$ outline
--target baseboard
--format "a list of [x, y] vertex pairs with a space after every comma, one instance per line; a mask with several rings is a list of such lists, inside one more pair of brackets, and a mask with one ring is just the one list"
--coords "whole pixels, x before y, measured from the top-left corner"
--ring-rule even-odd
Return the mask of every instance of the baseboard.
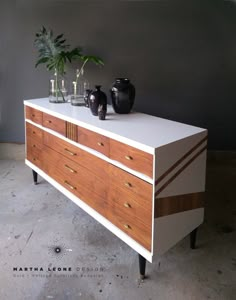
[[25, 144], [11, 143], [0, 143], [0, 159], [8, 159], [19, 160], [23, 160], [25, 157]]

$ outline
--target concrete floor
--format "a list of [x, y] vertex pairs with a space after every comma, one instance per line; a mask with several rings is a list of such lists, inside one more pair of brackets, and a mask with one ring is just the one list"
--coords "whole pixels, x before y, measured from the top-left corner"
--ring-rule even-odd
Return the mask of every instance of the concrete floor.
[[[213, 157], [208, 163], [205, 223], [200, 227], [197, 243], [198, 249], [190, 250], [188, 236], [183, 240], [152, 264], [147, 263], [146, 271], [148, 278], [143, 281], [138, 280], [138, 258], [136, 253], [124, 243], [99, 224], [44, 180], [40, 178], [37, 186], [33, 185], [31, 170], [25, 166], [23, 160], [0, 160], [0, 300], [54, 299], [59, 300], [67, 299], [71, 300], [78, 299], [87, 300], [98, 299], [172, 300], [236, 299], [236, 203], [235, 199], [236, 191], [236, 162], [235, 158], [225, 159], [218, 159]], [[19, 271], [20, 267], [33, 267], [43, 268], [43, 271]], [[72, 268], [72, 271], [52, 271], [53, 267]], [[60, 253], [55, 252], [58, 245]], [[18, 268], [16, 272], [12, 270]]]

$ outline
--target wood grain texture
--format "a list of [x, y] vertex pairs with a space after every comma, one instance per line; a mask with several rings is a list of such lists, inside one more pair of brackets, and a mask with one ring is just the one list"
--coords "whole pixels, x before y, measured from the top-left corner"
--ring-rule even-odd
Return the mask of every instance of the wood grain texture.
[[43, 113], [40, 111], [31, 107], [27, 106], [25, 106], [25, 115], [26, 119], [28, 119], [38, 124], [42, 125], [42, 119]]
[[153, 188], [152, 184], [149, 183], [125, 171], [115, 166], [110, 164], [109, 166], [109, 170], [110, 178], [111, 183], [122, 189], [126, 192], [130, 193], [131, 196], [142, 198], [142, 202], [148, 202], [148, 203], [152, 201], [152, 192]]
[[[151, 250], [151, 235], [152, 231], [151, 224], [151, 210], [147, 207], [140, 205], [140, 203], [136, 202], [134, 198], [126, 197], [121, 193], [119, 189], [111, 185], [108, 198], [108, 204], [107, 219], [131, 237], [149, 251]], [[130, 207], [125, 207], [124, 204], [129, 203]]]
[[42, 168], [42, 143], [39, 142], [29, 136], [27, 136], [26, 143], [26, 158], [31, 162], [37, 166], [37, 167]]
[[146, 175], [152, 178], [153, 176], [153, 155], [150, 154], [133, 147], [114, 140], [110, 139], [110, 158], [119, 162], [130, 168]]
[[199, 193], [195, 193], [183, 195], [171, 196], [173, 197], [157, 198], [155, 201], [155, 209], [154, 214], [155, 218], [161, 217], [181, 212], [198, 208], [203, 207], [204, 207], [204, 194], [205, 193], [201, 192]]
[[43, 126], [50, 129], [55, 131], [64, 136], [65, 136], [66, 132], [66, 122], [63, 120], [48, 114], [44, 113], [43, 114]]
[[77, 129], [77, 125], [74, 124], [69, 122], [66, 122], [66, 137], [76, 142], [78, 141]]
[[143, 224], [149, 228], [151, 228], [152, 220], [152, 198], [145, 200], [141, 197], [130, 193], [125, 190], [119, 188], [113, 184], [109, 184], [108, 200], [112, 210], [117, 214], [119, 214], [123, 217], [129, 217], [129, 219], [137, 220], [134, 222], [139, 222]]
[[79, 143], [95, 150], [107, 156], [109, 156], [109, 138], [102, 135], [94, 132], [90, 130], [78, 126], [78, 143]]
[[108, 178], [96, 176], [93, 172], [73, 161], [65, 157], [59, 153], [46, 146], [44, 146], [43, 156], [43, 160], [45, 165], [44, 168], [48, 174], [54, 174], [58, 181], [62, 182], [64, 185], [64, 181], [70, 182], [70, 183], [78, 188], [84, 188], [90, 190], [94, 193], [97, 194], [105, 199], [107, 198], [108, 184]]
[[[88, 170], [68, 159], [67, 159], [60, 154], [46, 146], [44, 146], [43, 157], [43, 167], [45, 172], [51, 177], [72, 193], [74, 194], [98, 212], [105, 217], [108, 210], [107, 199], [107, 191], [108, 189], [106, 180], [101, 179]], [[67, 167], [77, 172], [72, 173]]]
[[26, 130], [26, 139], [30, 138], [41, 143], [42, 143], [42, 139], [43, 133], [41, 129], [27, 122], [25, 122]]
[[96, 175], [101, 177], [106, 178], [108, 174], [108, 168], [109, 164], [105, 161], [79, 148], [53, 135], [46, 132], [43, 132], [43, 143], [52, 149], [54, 149], [58, 152], [62, 154], [66, 157], [73, 161], [95, 173]]

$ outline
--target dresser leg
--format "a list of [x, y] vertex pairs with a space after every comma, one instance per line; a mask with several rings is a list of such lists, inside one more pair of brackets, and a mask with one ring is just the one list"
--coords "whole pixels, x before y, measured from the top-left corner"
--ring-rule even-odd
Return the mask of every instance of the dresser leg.
[[197, 232], [198, 228], [194, 229], [190, 234], [190, 247], [191, 249], [195, 249], [196, 247], [196, 240]]
[[145, 278], [145, 273], [146, 263], [146, 259], [142, 256], [139, 254], [139, 266], [140, 274], [140, 278], [143, 279]]
[[34, 183], [36, 186], [37, 182], [38, 174], [36, 171], [32, 170]]

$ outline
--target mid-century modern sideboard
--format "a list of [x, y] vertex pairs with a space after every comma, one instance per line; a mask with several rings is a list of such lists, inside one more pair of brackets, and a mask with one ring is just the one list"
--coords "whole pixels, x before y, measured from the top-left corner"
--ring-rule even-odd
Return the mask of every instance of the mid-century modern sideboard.
[[68, 103], [57, 104], [48, 102], [48, 98], [43, 98], [24, 101], [25, 109], [26, 147], [26, 163], [33, 171], [35, 184], [37, 180], [37, 173], [41, 176], [105, 227], [135, 250], [139, 255], [140, 276], [144, 277], [146, 260], [152, 262], [155, 256], [164, 253], [190, 233], [192, 249], [194, 246], [197, 228], [203, 221], [204, 211], [203, 194], [205, 187], [206, 154], [207, 142], [207, 130], [137, 112], [124, 115], [114, 114], [112, 107], [108, 105], [107, 119], [103, 121], [92, 115], [89, 109], [85, 107], [76, 107]]

